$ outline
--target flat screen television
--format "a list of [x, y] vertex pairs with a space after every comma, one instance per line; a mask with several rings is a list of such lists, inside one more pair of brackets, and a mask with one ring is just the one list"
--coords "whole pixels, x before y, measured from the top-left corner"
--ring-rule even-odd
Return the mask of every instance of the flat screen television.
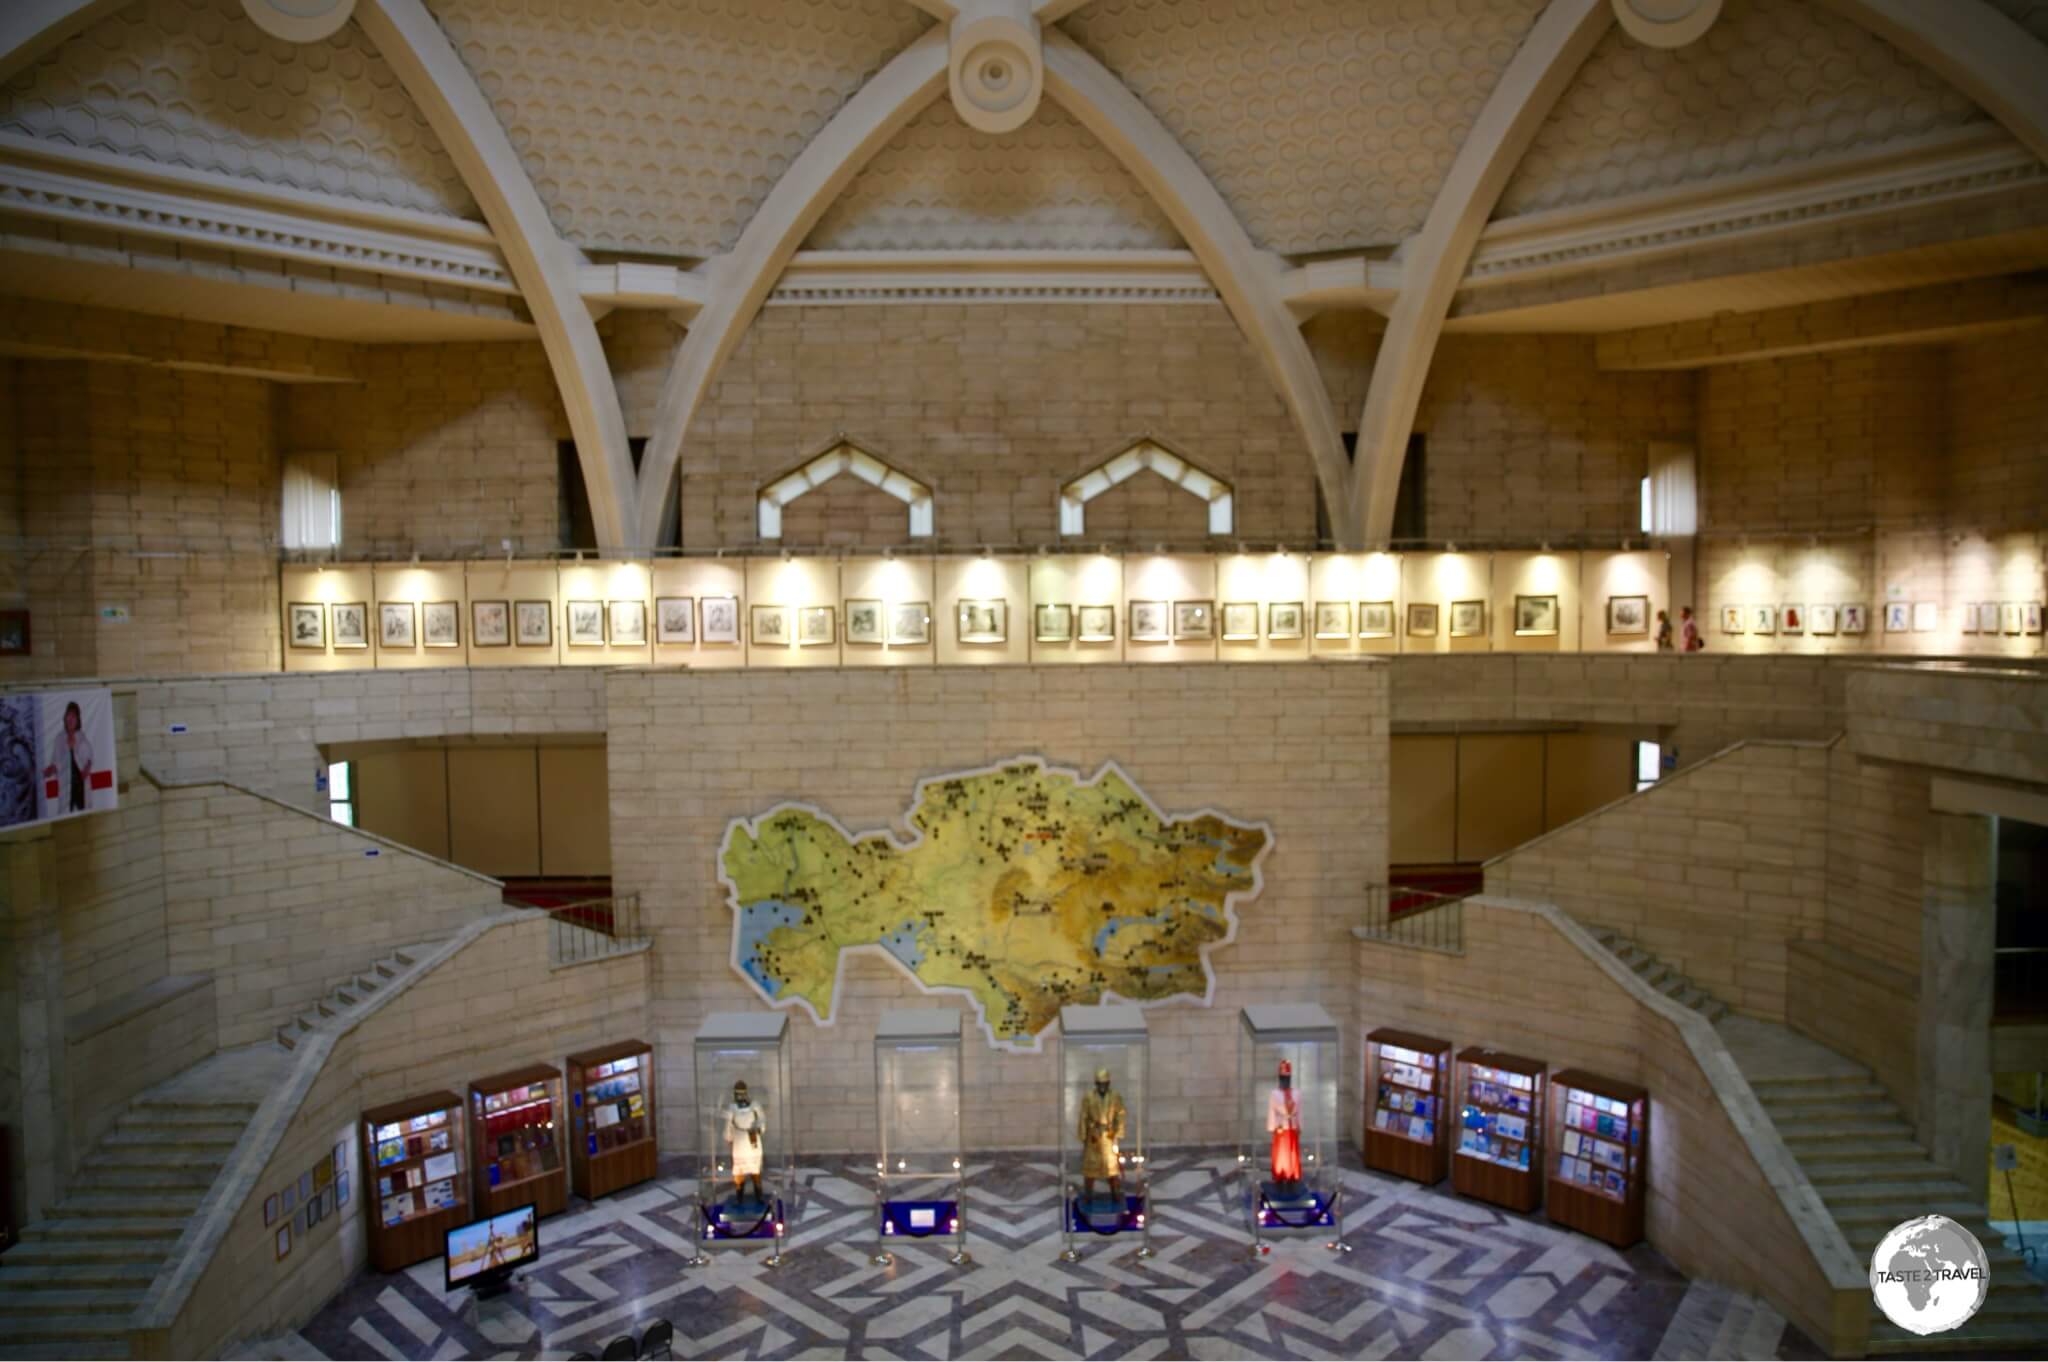
[[514, 1269], [537, 1261], [540, 1253], [536, 1204], [528, 1204], [448, 1230], [445, 1237], [445, 1278], [447, 1291], [469, 1286], [483, 1296], [503, 1290]]

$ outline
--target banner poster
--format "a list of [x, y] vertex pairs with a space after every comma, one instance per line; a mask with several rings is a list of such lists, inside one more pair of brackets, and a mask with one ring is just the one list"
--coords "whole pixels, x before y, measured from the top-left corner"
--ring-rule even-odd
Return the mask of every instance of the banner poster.
[[101, 689], [0, 694], [0, 828], [116, 809], [119, 798], [111, 691]]

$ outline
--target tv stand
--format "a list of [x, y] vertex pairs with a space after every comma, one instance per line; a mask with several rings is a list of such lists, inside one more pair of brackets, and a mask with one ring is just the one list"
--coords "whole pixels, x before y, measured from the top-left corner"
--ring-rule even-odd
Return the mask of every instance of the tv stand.
[[507, 1294], [511, 1289], [515, 1273], [509, 1269], [500, 1269], [486, 1272], [473, 1281], [469, 1288], [478, 1302], [485, 1301]]

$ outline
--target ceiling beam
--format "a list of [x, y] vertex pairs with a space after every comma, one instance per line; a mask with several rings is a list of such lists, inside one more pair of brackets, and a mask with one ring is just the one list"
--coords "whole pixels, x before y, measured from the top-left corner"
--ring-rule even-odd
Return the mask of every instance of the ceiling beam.
[[1465, 139], [1419, 233], [1404, 247], [1403, 284], [1378, 353], [1360, 424], [1348, 496], [1333, 502], [1333, 529], [1341, 547], [1356, 549], [1382, 544], [1390, 537], [1399, 479], [1421, 394], [1450, 305], [1480, 236], [1509, 179], [1555, 103], [1614, 20], [1610, 0], [1551, 0], [1513, 57]]
[[1820, 0], [1823, 5], [1873, 33], [1925, 65], [1986, 110], [2043, 161], [2048, 161], [2048, 75], [2043, 75], [2048, 48], [1986, 0], [1947, 0], [1935, 5], [1923, 0]]

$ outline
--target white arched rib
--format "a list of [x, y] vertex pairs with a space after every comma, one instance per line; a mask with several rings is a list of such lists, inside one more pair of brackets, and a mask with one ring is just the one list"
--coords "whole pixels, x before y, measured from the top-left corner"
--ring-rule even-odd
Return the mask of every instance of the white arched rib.
[[1923, 0], [1821, 0], [1825, 6], [1860, 25], [1930, 68], [1992, 115], [2041, 160], [2048, 161], [2048, 51], [2030, 33], [1985, 0], [1951, 0], [1935, 5]]
[[1281, 293], [1282, 272], [1260, 253], [1212, 183], [1163, 125], [1114, 74], [1062, 32], [1045, 33], [1046, 91], [1113, 152], [1160, 206], [1188, 244], [1268, 370], [1308, 449], [1328, 505], [1341, 506], [1346, 495], [1346, 466], [1340, 432], [1319, 370]]
[[631, 498], [635, 483], [621, 407], [596, 327], [579, 293], [579, 253], [557, 235], [542, 203], [487, 100], [421, 0], [360, 0], [354, 16], [424, 113], [480, 205], [540, 331], [582, 465], [598, 544], [606, 548], [645, 546], [657, 540], [635, 538]]
[[1511, 175], [1554, 103], [1614, 20], [1610, 0], [1552, 0], [1514, 55], [1461, 147], [1422, 228], [1406, 249], [1403, 284], [1382, 339], [1360, 423], [1349, 497], [1334, 526], [1340, 545], [1354, 549], [1384, 543], [1390, 534], [1400, 474], [1419, 401], [1447, 313], [1475, 245]]
[[59, 44], [125, 4], [129, 0], [0, 0], [0, 83], [4, 83]]
[[637, 516], [641, 542], [658, 543], [669, 485], [680, 461], [683, 440], [706, 392], [806, 235], [842, 189], [879, 148], [945, 89], [947, 73], [947, 29], [942, 24], [929, 29], [865, 84], [801, 152], [754, 214], [731, 253], [718, 260], [706, 303], [691, 322], [666, 379], [642, 463], [638, 486]]

